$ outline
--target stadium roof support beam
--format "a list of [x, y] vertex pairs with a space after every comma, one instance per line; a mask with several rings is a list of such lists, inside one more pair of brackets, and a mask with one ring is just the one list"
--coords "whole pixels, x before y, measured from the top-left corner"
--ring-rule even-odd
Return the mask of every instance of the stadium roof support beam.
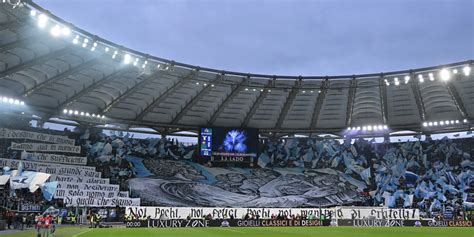
[[[247, 127], [250, 120], [252, 118], [256, 111], [259, 106], [268, 93], [268, 89], [264, 89], [259, 95], [256, 100], [251, 107], [242, 124], [241, 123], [241, 127]], [[267, 86], [264, 86], [264, 88], [270, 85], [272, 82], [272, 80], [269, 80], [267, 84]]]
[[62, 73], [61, 73], [34, 86], [23, 94], [24, 98], [32, 94], [37, 90], [56, 82], [58, 80], [66, 78], [79, 72], [84, 69], [95, 65], [101, 58], [93, 58], [83, 62], [77, 66], [73, 68], [70, 68]]
[[0, 79], [5, 77], [11, 74], [27, 69], [36, 65], [52, 59], [69, 52], [70, 48], [69, 46], [66, 47], [61, 49], [38, 57], [27, 62], [23, 63], [21, 63], [18, 65], [0, 72]]
[[415, 75], [412, 71], [410, 74], [411, 79], [412, 78], [411, 82], [412, 88], [415, 98], [415, 99], [418, 109], [419, 114], [422, 121], [425, 121], [426, 119], [426, 113], [424, 107], [423, 99], [422, 99], [420, 90], [418, 82], [418, 80], [415, 80]]
[[318, 95], [315, 107], [313, 112], [312, 115], [310, 127], [312, 130], [316, 129], [317, 123], [317, 122], [325, 97], [326, 94], [329, 86], [329, 80], [327, 79], [323, 81], [320, 89], [320, 93], [318, 93]]
[[94, 82], [89, 86], [85, 88], [84, 88], [77, 93], [76, 93], [71, 97], [67, 99], [57, 107], [60, 109], [68, 106], [72, 103], [81, 97], [97, 88], [111, 79], [112, 79], [118, 75], [131, 68], [132, 67], [123, 67], [119, 69], [112, 73], [107, 76], [105, 76], [101, 79]]
[[355, 95], [357, 84], [355, 77], [354, 76], [350, 83], [348, 97], [348, 103], [346, 113], [347, 118], [346, 119], [346, 127], [347, 127], [351, 126], [352, 120], [352, 115], [355, 97]]
[[239, 83], [235, 89], [232, 89], [232, 91], [223, 101], [218, 107], [214, 114], [212, 115], [207, 124], [209, 126], [213, 125], [219, 116], [230, 101], [236, 96], [237, 96], [244, 86], [249, 81], [249, 77], [245, 78], [244, 78], [241, 83]]
[[468, 117], [468, 114], [463, 103], [462, 102], [461, 98], [458, 93], [456, 89], [454, 88], [452, 84], [448, 82], [447, 85], [447, 87], [448, 91], [452, 98], [457, 108], [460, 112], [464, 119]]
[[222, 78], [223, 75], [219, 74], [217, 74], [215, 79], [206, 86], [199, 92], [187, 103], [186, 104], [183, 109], [181, 109], [179, 113], [173, 118], [171, 124], [175, 124], [182, 119], [183, 116], [205, 95], [213, 88], [213, 83], [214, 83]]
[[[139, 82], [134, 85], [130, 88], [126, 88], [128, 89], [122, 94], [105, 106], [103, 110], [101, 111], [103, 114], [108, 112], [113, 106], [124, 99], [128, 96], [133, 93], [137, 90], [143, 85], [145, 85], [149, 82], [160, 76], [164, 72], [159, 70], [158, 70], [153, 73], [145, 78], [144, 78]], [[141, 76], [140, 74], [139, 77]]]
[[199, 74], [199, 70], [192, 70], [190, 73], [183, 78], [178, 79], [178, 81], [172, 86], [156, 98], [153, 98], [153, 101], [141, 112], [136, 116], [135, 121], [139, 121], [143, 119], [145, 115], [155, 108], [155, 106], [162, 102], [163, 99], [167, 97], [170, 93], [172, 93], [179, 88], [179, 86], [188, 81], [188, 80], [192, 80], [194, 78]]
[[301, 83], [301, 78], [291, 89], [290, 93], [286, 101], [285, 102], [284, 106], [281, 111], [277, 121], [276, 128], [277, 129], [281, 129], [284, 119], [288, 113], [289, 110], [291, 106], [292, 101], [294, 100], [298, 92], [298, 88], [296, 87], [299, 87]]
[[383, 124], [387, 125], [388, 124], [388, 120], [387, 116], [388, 114], [387, 101], [387, 90], [383, 80], [384, 80], [384, 78], [383, 74], [382, 74], [379, 79], [379, 85], [381, 100], [381, 110], [382, 114]]

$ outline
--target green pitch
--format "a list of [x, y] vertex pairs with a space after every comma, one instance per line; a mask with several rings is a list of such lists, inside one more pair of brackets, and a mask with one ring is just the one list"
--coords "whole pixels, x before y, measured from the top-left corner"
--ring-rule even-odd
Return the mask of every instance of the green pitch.
[[[73, 227], [59, 227], [53, 237], [145, 237], [149, 236], [170, 237], [259, 237], [263, 236], [276, 237], [299, 237], [305, 236], [340, 237], [350, 236], [363, 237], [379, 237], [381, 236], [394, 237], [474, 237], [474, 228], [460, 228], [438, 227], [434, 228], [422, 227], [417, 228], [413, 227], [314, 227], [246, 227], [233, 227], [221, 228], [217, 227], [209, 228], [185, 228], [163, 229], [140, 228], [134, 229], [120, 228], [98, 229], [93, 229]], [[35, 231], [23, 231], [10, 234], [4, 234], [0, 232], [1, 237], [36, 237]]]

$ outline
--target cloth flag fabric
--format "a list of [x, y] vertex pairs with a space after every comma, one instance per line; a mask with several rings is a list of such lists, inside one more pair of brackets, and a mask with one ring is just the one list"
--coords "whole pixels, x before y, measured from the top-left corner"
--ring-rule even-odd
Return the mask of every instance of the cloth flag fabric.
[[52, 181], [54, 182], [48, 182], [41, 185], [40, 186], [43, 196], [46, 200], [51, 201], [53, 198], [53, 196], [56, 191], [58, 183], [57, 181]]
[[29, 189], [31, 193], [35, 192], [38, 188], [48, 180], [51, 175], [46, 173], [36, 172], [36, 174], [30, 183], [29, 188]]
[[[10, 183], [11, 189], [16, 190], [16, 189], [29, 188], [30, 186], [30, 184], [36, 175], [36, 172], [29, 171], [26, 171], [22, 172], [21, 176], [17, 176], [19, 172], [15, 172], [17, 173], [13, 176], [13, 174], [10, 179]], [[14, 173], [13, 171], [12, 174]]]

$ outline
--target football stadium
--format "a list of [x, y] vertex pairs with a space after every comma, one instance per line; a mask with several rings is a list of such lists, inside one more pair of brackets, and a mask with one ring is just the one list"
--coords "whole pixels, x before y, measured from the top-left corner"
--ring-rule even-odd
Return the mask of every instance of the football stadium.
[[[474, 141], [471, 124], [474, 120], [474, 62], [471, 57], [463, 61], [447, 61], [439, 65], [353, 75], [294, 76], [248, 73], [194, 65], [163, 58], [120, 45], [77, 26], [43, 7], [37, 0], [3, 0], [0, 5], [0, 235], [8, 237], [45, 236], [71, 237], [120, 236], [297, 236], [430, 236], [474, 237]], [[474, 35], [472, 27], [466, 34]]]

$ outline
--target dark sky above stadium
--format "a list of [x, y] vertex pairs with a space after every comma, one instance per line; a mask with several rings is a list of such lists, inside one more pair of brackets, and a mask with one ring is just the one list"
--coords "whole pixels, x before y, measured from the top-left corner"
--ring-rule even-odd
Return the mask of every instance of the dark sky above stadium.
[[333, 75], [381, 72], [437, 65], [474, 58], [474, 0], [286, 0], [34, 0], [40, 5], [66, 20], [92, 33], [122, 45], [153, 55], [195, 65], [220, 69], [254, 73], [297, 75]]

